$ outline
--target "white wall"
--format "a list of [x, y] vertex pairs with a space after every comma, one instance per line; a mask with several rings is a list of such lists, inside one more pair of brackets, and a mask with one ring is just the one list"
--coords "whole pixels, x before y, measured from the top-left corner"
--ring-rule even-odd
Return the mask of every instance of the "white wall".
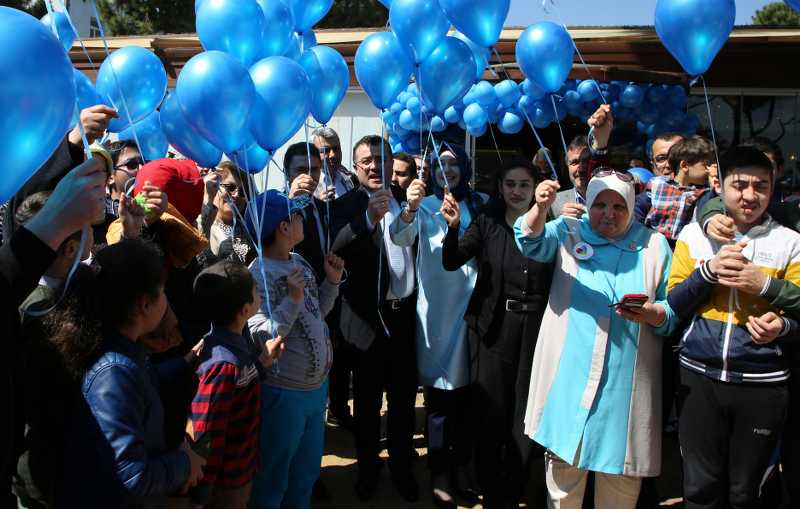
[[[365, 92], [360, 89], [350, 89], [328, 125], [339, 134], [343, 152], [342, 157], [343, 165], [352, 170], [352, 148], [354, 143], [364, 136], [381, 133], [381, 123], [378, 110], [371, 103]], [[275, 165], [271, 163], [267, 182], [267, 172], [263, 172], [256, 177], [258, 185], [263, 188], [266, 182], [269, 189], [284, 189], [285, 183], [283, 176], [277, 169]], [[304, 141], [307, 137], [302, 127], [295, 136], [282, 148], [278, 150], [275, 156], [275, 161], [281, 165], [287, 147], [294, 143]], [[309, 117], [309, 126], [317, 126], [313, 118]], [[313, 128], [309, 127], [308, 134], [310, 140]]]
[[92, 12], [91, 3], [87, 0], [54, 0], [54, 4], [59, 11], [59, 4], [64, 5], [68, 5], [68, 9], [70, 16], [79, 36], [83, 39], [91, 36], [90, 31]]

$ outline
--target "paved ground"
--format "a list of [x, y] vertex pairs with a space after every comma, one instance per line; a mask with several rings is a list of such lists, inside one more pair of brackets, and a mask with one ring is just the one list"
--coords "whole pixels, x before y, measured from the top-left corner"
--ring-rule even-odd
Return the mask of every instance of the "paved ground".
[[[415, 476], [420, 485], [421, 496], [419, 502], [412, 504], [404, 502], [397, 494], [386, 467], [382, 469], [376, 496], [369, 502], [360, 502], [355, 495], [354, 486], [357, 478], [354, 439], [352, 434], [342, 429], [327, 427], [325, 454], [323, 458], [322, 478], [332, 497], [330, 501], [313, 501], [313, 509], [354, 508], [361, 509], [434, 508], [429, 493], [429, 480], [426, 462], [426, 449], [423, 435], [424, 421], [423, 395], [419, 394], [417, 400], [417, 429], [415, 437], [415, 446], [420, 456], [414, 467]], [[680, 496], [680, 461], [676, 440], [667, 438], [664, 445], [665, 475], [657, 482], [658, 502], [640, 503], [641, 508], [668, 506], [675, 508], [682, 507]], [[529, 500], [533, 501], [532, 505], [522, 507], [545, 508], [542, 492], [536, 495], [537, 488], [532, 478], [529, 488]], [[543, 467], [534, 466], [533, 472], [542, 472]], [[543, 483], [543, 474], [537, 478]], [[468, 504], [460, 506], [473, 508]], [[474, 509], [481, 508], [479, 503]]]

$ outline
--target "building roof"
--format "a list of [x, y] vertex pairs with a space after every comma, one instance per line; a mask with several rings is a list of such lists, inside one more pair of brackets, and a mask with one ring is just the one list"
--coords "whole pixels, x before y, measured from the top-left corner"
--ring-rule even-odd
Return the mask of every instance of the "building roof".
[[[581, 79], [592, 77], [599, 80], [613, 80], [650, 81], [666, 83], [686, 83], [689, 79], [661, 43], [652, 27], [574, 27], [569, 30], [587, 65], [588, 72], [576, 57], [571, 77]], [[800, 89], [800, 69], [794, 62], [800, 51], [800, 29], [780, 27], [748, 27], [736, 27], [705, 77], [708, 86], [718, 88], [749, 88]], [[196, 34], [114, 37], [106, 38], [111, 50], [126, 46], [136, 45], [151, 49], [160, 57], [166, 68], [172, 87], [180, 70], [189, 59], [203, 50]], [[506, 73], [513, 79], [520, 81], [523, 77], [516, 64], [515, 45], [524, 27], [507, 27], [502, 33], [490, 62], [498, 76], [487, 71], [483, 77], [489, 80], [506, 78]], [[352, 68], [356, 49], [367, 35], [384, 29], [365, 28], [361, 29], [321, 29], [315, 31], [318, 43], [332, 46], [342, 54], [351, 68], [351, 86], [358, 87]], [[94, 65], [90, 64], [86, 55], [77, 42], [70, 51], [70, 57], [77, 68], [94, 78], [95, 70], [106, 56], [101, 39], [87, 39], [83, 41]]]

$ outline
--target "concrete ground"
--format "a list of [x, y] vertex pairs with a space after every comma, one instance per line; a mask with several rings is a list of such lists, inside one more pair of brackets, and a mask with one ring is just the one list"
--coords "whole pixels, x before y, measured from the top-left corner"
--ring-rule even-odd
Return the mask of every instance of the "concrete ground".
[[[425, 417], [423, 397], [421, 393], [417, 396], [416, 420], [417, 426], [414, 443], [420, 457], [415, 463], [414, 474], [420, 486], [420, 500], [413, 504], [403, 501], [396, 492], [387, 468], [382, 468], [376, 496], [368, 502], [361, 502], [355, 495], [354, 486], [357, 479], [354, 438], [352, 434], [344, 429], [327, 426], [325, 452], [323, 457], [321, 477], [332, 498], [327, 501], [314, 500], [312, 504], [313, 509], [353, 508], [364, 509], [380, 509], [413, 508], [426, 509], [435, 507], [431, 501], [426, 456], [425, 440], [423, 436]], [[638, 509], [649, 509], [653, 507], [666, 506], [680, 509], [683, 505], [681, 499], [680, 458], [676, 438], [665, 437], [664, 446], [664, 474], [645, 491], [653, 496], [643, 496]], [[544, 478], [542, 462], [533, 466], [528, 498], [532, 501], [530, 506], [523, 506], [537, 509], [546, 507], [543, 489]], [[465, 501], [460, 501], [460, 507], [478, 509], [481, 505], [464, 505]], [[584, 509], [591, 509], [591, 503], [586, 503]], [[387, 457], [384, 449], [382, 456]]]

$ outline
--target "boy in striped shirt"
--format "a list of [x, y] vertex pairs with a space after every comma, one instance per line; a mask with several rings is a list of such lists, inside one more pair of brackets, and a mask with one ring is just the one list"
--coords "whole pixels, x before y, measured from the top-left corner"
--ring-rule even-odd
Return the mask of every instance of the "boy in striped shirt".
[[[195, 449], [207, 459], [202, 480], [191, 494], [194, 507], [237, 508], [246, 509], [250, 497], [251, 482], [258, 467], [258, 433], [260, 421], [260, 364], [272, 364], [268, 354], [259, 358], [261, 350], [241, 334], [247, 321], [260, 308], [261, 299], [248, 268], [227, 259], [208, 268], [198, 275], [194, 283], [194, 303], [212, 323], [211, 331], [204, 337], [204, 343], [197, 372], [199, 385], [191, 407]], [[265, 352], [278, 350], [266, 344]]]

